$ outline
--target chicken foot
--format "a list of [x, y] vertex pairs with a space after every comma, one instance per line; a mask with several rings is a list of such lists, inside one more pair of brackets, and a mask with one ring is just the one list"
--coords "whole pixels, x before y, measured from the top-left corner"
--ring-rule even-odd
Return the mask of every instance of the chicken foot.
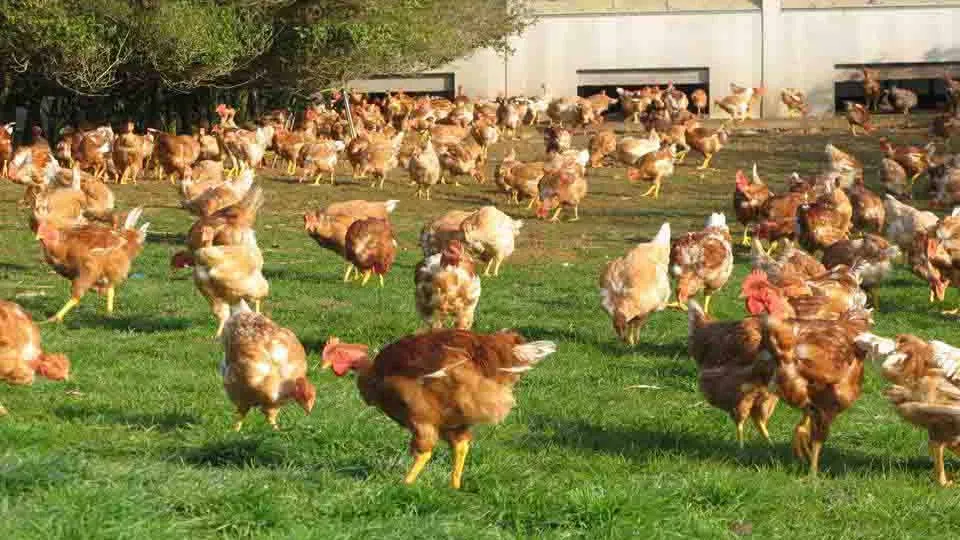
[[951, 486], [954, 483], [948, 477], [945, 471], [944, 455], [945, 447], [945, 443], [930, 441], [928, 444], [930, 454], [934, 464], [934, 472], [937, 481], [940, 486], [945, 487]]
[[749, 234], [749, 229], [748, 227], [744, 227], [741, 243], [741, 245], [745, 246], [746, 247], [750, 247], [752, 244]]
[[413, 464], [411, 468], [404, 479], [404, 484], [413, 484], [425, 466], [432, 456], [432, 450], [427, 450], [429, 451], [417, 453]]
[[460, 489], [465, 464], [470, 445], [470, 439], [465, 439], [457, 442], [453, 445], [454, 461], [454, 466], [452, 471], [450, 484], [453, 489]]
[[71, 297], [59, 311], [52, 317], [47, 321], [49, 322], [62, 323], [66, 315], [81, 302], [79, 298]]
[[804, 416], [795, 428], [794, 438], [792, 442], [792, 447], [794, 455], [799, 459], [805, 461], [810, 460], [812, 455], [811, 440], [811, 429], [812, 419], [809, 414], [805, 412]]
[[249, 408], [243, 408], [237, 410], [235, 414], [235, 423], [233, 428], [235, 432], [240, 432], [242, 428], [245, 418], [249, 412]]
[[772, 441], [766, 424], [766, 420], [756, 417], [752, 418], [754, 424], [758, 431], [767, 443], [772, 445]]
[[711, 160], [714, 155], [715, 154], [709, 154], [707, 155], [706, 155], [704, 160], [702, 164], [698, 167], [697, 166], [697, 170], [710, 170], [710, 169], [709, 165]]

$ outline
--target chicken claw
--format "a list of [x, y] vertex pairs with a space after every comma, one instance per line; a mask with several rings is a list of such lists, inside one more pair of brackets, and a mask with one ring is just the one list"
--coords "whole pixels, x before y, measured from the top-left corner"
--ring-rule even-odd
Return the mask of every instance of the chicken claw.
[[687, 311], [688, 307], [678, 301], [674, 301], [674, 302], [669, 303], [664, 306], [666, 308], [672, 309], [676, 309], [682, 311]]
[[426, 451], [428, 452], [418, 453], [415, 457], [414, 463], [404, 479], [404, 484], [413, 484], [425, 466], [432, 456], [432, 451]]
[[941, 314], [947, 316], [953, 316], [960, 315], [960, 308], [955, 308], [957, 309], [947, 310], [941, 311]]
[[749, 229], [745, 227], [743, 231], [743, 237], [742, 235], [741, 245], [745, 246], [746, 247], [750, 247], [752, 244], [752, 242], [749, 235]]
[[66, 303], [55, 315], [48, 320], [48, 322], [62, 323], [66, 315], [75, 307], [81, 302], [78, 298], [70, 298]]
[[450, 484], [453, 489], [460, 489], [462, 477], [465, 465], [466, 458], [469, 451], [470, 442], [468, 439], [459, 441], [453, 446], [454, 456], [454, 467], [451, 476], [451, 480]]
[[930, 455], [934, 462], [934, 473], [936, 476], [936, 480], [941, 487], [949, 487], [953, 485], [953, 481], [949, 479], [945, 471], [944, 456], [945, 444], [932, 441], [928, 443]]
[[806, 461], [812, 460], [813, 454], [813, 449], [811, 446], [810, 428], [811, 420], [809, 416], [804, 416], [800, 423], [798, 423], [795, 429], [795, 433], [792, 445], [794, 454], [797, 458]]

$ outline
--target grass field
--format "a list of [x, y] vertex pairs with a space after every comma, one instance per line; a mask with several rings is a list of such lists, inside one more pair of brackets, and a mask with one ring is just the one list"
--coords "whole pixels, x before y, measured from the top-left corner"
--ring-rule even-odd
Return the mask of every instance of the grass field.
[[[517, 386], [518, 406], [502, 426], [477, 428], [461, 492], [449, 490], [450, 452], [442, 447], [414, 487], [399, 482], [409, 464], [407, 432], [361, 401], [352, 379], [312, 370], [319, 395], [312, 416], [291, 405], [280, 413], [281, 432], [272, 432], [260, 415], [253, 415], [239, 435], [230, 430], [233, 412], [215, 368], [222, 357], [213, 317], [186, 273], [171, 280], [167, 263], [191, 221], [185, 212], [167, 208], [147, 208], [152, 234], [128, 281], [118, 292], [118, 312], [106, 317], [102, 299], [89, 294], [62, 326], [42, 326], [46, 349], [68, 352], [74, 364], [71, 381], [0, 388], [9, 416], [0, 418], [0, 535], [6, 538], [532, 538], [946, 538], [960, 536], [957, 491], [937, 488], [931, 479], [925, 434], [901, 421], [879, 393], [884, 384], [873, 366], [868, 368], [863, 397], [835, 423], [816, 482], [791, 457], [789, 441], [799, 413], [782, 403], [771, 422], [772, 448], [751, 433], [745, 449], [738, 449], [728, 416], [706, 404], [698, 392], [695, 366], [686, 353], [687, 318], [680, 312], [657, 313], [643, 330], [641, 344], [631, 349], [616, 341], [607, 315], [600, 309], [596, 281], [604, 261], [647, 239], [668, 219], [676, 235], [699, 227], [711, 211], [730, 212], [735, 170], [759, 162], [760, 174], [778, 187], [789, 172], [810, 173], [820, 169], [827, 140], [853, 151], [866, 163], [868, 181], [875, 182], [879, 156], [876, 140], [835, 135], [737, 137], [713, 162], [720, 170], [699, 177], [688, 162], [665, 184], [660, 201], [638, 198], [645, 186], [628, 186], [622, 168], [593, 170], [579, 223], [526, 222], [516, 252], [497, 279], [484, 279], [476, 330], [516, 327], [529, 338], [557, 340], [560, 349]], [[268, 198], [257, 226], [272, 291], [264, 309], [275, 321], [296, 331], [317, 367], [320, 348], [329, 335], [378, 347], [418, 329], [411, 278], [420, 254], [416, 241], [422, 222], [448, 210], [502, 201], [491, 186], [439, 187], [432, 202], [416, 201], [403, 173], [395, 173], [382, 194], [341, 174], [338, 187], [295, 185], [267, 174], [261, 179]], [[302, 231], [302, 211], [349, 198], [401, 199], [394, 221], [402, 250], [384, 289], [343, 285], [341, 261], [315, 245]], [[0, 297], [16, 300], [40, 319], [53, 314], [68, 297], [68, 283], [47, 268], [16, 204], [22, 190], [9, 184], [0, 186]], [[884, 336], [908, 331], [956, 344], [955, 323], [927, 304], [927, 287], [902, 267], [883, 288], [876, 331]], [[150, 182], [116, 188], [119, 206], [176, 204], [174, 188]], [[713, 302], [720, 318], [742, 317], [737, 285], [748, 267], [746, 252], [738, 251], [735, 277]], [[517, 145], [526, 158], [540, 153], [539, 136]], [[921, 142], [922, 132], [894, 134], [897, 142]], [[491, 155], [495, 164], [506, 147], [501, 144]]]

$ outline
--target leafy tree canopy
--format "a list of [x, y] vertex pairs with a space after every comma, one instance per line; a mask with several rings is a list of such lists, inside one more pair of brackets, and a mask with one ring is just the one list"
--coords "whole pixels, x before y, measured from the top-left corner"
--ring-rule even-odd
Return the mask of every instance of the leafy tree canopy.
[[531, 21], [527, 10], [507, 0], [0, 0], [0, 69], [4, 73], [5, 95], [13, 86], [38, 95], [63, 92], [97, 96], [120, 96], [152, 87], [185, 94], [204, 88], [288, 88], [305, 94], [376, 74], [401, 74], [433, 69], [484, 47], [504, 47], [508, 37], [520, 32]]

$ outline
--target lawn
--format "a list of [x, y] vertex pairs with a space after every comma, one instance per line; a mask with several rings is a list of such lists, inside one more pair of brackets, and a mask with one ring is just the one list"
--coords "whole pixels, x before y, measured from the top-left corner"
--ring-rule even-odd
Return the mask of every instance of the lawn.
[[[938, 488], [931, 479], [925, 434], [901, 421], [879, 392], [884, 386], [875, 366], [868, 367], [863, 397], [835, 423], [815, 482], [791, 456], [790, 437], [799, 413], [782, 403], [771, 421], [772, 447], [750, 432], [745, 449], [738, 449], [729, 417], [706, 404], [697, 390], [696, 370], [686, 351], [687, 318], [680, 312], [657, 313], [642, 331], [642, 344], [632, 348], [617, 342], [595, 286], [602, 265], [670, 221], [675, 235], [701, 227], [709, 212], [726, 211], [736, 238], [741, 230], [730, 212], [735, 170], [758, 162], [761, 175], [779, 188], [789, 172], [812, 173], [821, 167], [827, 140], [856, 153], [866, 164], [868, 182], [875, 182], [880, 158], [876, 140], [836, 132], [806, 136], [782, 134], [738, 137], [712, 161], [719, 170], [701, 176], [685, 163], [655, 201], [638, 197], [647, 186], [629, 186], [622, 168], [592, 170], [580, 222], [555, 224], [526, 220], [516, 252], [497, 279], [485, 279], [475, 328], [483, 332], [512, 326], [532, 339], [555, 339], [560, 350], [527, 376], [517, 388], [518, 406], [501, 426], [477, 428], [461, 492], [447, 488], [451, 453], [442, 446], [414, 487], [399, 482], [410, 463], [407, 432], [361, 401], [353, 380], [318, 371], [320, 349], [329, 335], [378, 347], [418, 329], [411, 277], [421, 254], [416, 242], [422, 222], [451, 209], [497, 203], [516, 216], [531, 217], [523, 208], [506, 207], [492, 185], [440, 186], [431, 202], [417, 201], [403, 173], [395, 172], [381, 194], [341, 173], [338, 187], [298, 185], [268, 172], [261, 179], [267, 200], [257, 226], [272, 290], [264, 311], [280, 324], [293, 329], [307, 348], [319, 396], [310, 417], [293, 405], [280, 412], [281, 432], [272, 432], [260, 414], [251, 415], [242, 433], [231, 432], [232, 412], [216, 369], [221, 357], [213, 316], [186, 273], [171, 278], [167, 264], [190, 223], [171, 186], [150, 182], [115, 188], [120, 209], [144, 203], [152, 234], [127, 283], [118, 290], [116, 314], [105, 316], [103, 299], [89, 294], [62, 326], [42, 326], [45, 348], [70, 354], [74, 376], [66, 383], [41, 382], [29, 388], [0, 386], [0, 398], [11, 414], [0, 419], [0, 535], [7, 538], [532, 538], [935, 538], [960, 536], [957, 491]], [[394, 220], [401, 251], [384, 289], [341, 284], [342, 262], [317, 246], [302, 232], [302, 211], [350, 198], [400, 199]], [[18, 301], [39, 320], [53, 314], [68, 297], [68, 283], [48, 269], [16, 203], [23, 193], [17, 185], [0, 185], [0, 296]], [[901, 267], [883, 288], [875, 332], [885, 335], [908, 332], [956, 343], [955, 323], [927, 304], [926, 285]], [[737, 285], [748, 269], [748, 253], [738, 249], [736, 274], [713, 302], [721, 319], [743, 316]], [[523, 157], [542, 151], [538, 135], [516, 144]], [[923, 130], [892, 134], [896, 142], [923, 142]], [[508, 146], [501, 143], [490, 155], [495, 164]]]

